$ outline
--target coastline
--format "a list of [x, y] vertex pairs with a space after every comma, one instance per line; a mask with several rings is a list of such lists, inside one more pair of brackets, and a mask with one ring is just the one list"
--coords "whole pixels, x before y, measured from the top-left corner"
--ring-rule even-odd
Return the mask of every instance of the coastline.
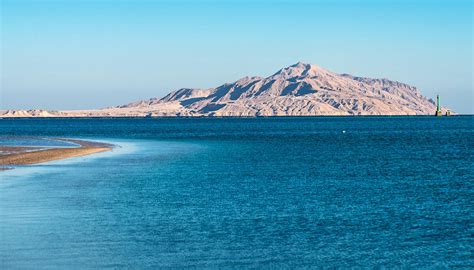
[[[387, 118], [410, 117], [432, 118], [433, 117], [438, 117], [434, 114], [383, 114], [377, 115], [363, 114], [359, 115], [355, 114], [349, 115], [332, 115], [328, 114], [316, 115], [259, 115], [234, 116], [212, 115], [207, 116], [197, 115], [154, 115], [105, 115], [83, 116], [78, 116], [70, 115], [64, 116], [60, 115], [50, 116], [8, 116], [0, 115], [0, 120], [23, 119], [249, 119], [272, 118], [278, 119], [279, 118]], [[449, 116], [442, 115], [442, 117], [467, 117], [474, 116], [474, 114], [467, 114], [451, 112]]]
[[71, 139], [53, 139], [72, 143], [79, 145], [79, 147], [69, 148], [64, 148], [26, 147], [22, 147], [0, 146], [0, 151], [10, 152], [6, 154], [0, 155], [0, 170], [12, 169], [7, 166], [28, 165], [64, 159], [68, 158], [84, 156], [102, 152], [113, 150], [113, 145], [104, 143]]

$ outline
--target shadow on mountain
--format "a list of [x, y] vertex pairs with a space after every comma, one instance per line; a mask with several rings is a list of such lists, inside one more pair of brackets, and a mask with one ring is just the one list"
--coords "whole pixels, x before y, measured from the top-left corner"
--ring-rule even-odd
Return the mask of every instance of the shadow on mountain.
[[226, 104], [218, 104], [212, 103], [207, 105], [200, 110], [198, 111], [201, 113], [207, 113], [211, 112], [216, 111], [226, 106]]
[[224, 96], [229, 92], [231, 87], [229, 84], [226, 84], [221, 86], [215, 89], [217, 90], [213, 93], [213, 94], [209, 96], [209, 98], [213, 98], [211, 102], [215, 102], [217, 101]]
[[304, 87], [303, 87], [298, 90], [295, 94], [295, 96], [301, 96], [309, 94], [315, 93], [318, 91], [314, 89], [309, 85]]
[[291, 84], [285, 87], [282, 91], [280, 95], [281, 96], [285, 96], [293, 94], [295, 96], [302, 96], [308, 94], [314, 93], [318, 92], [316, 90], [312, 88], [312, 86], [304, 82], [300, 83], [297, 83]]
[[262, 86], [261, 87], [254, 95], [254, 96], [258, 96], [266, 91], [271, 88], [273, 84], [274, 84], [276, 80], [273, 80], [267, 83]]
[[232, 100], [236, 100], [244, 93], [248, 90], [258, 82], [258, 80], [253, 82], [252, 82], [247, 85], [244, 87], [239, 86], [235, 87], [233, 92], [230, 95], [230, 99]]
[[198, 97], [196, 98], [192, 98], [181, 101], [180, 102], [181, 105], [183, 106], [187, 106], [199, 101], [201, 101], [207, 99], [207, 97]]

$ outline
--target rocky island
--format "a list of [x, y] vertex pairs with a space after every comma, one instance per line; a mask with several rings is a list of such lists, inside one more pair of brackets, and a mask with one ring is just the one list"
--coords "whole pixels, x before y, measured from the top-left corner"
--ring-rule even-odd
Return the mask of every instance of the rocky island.
[[[282, 69], [268, 77], [245, 77], [231, 83], [227, 83], [215, 88], [203, 89], [185, 88], [174, 91], [162, 98], [153, 98], [110, 108], [91, 110], [50, 111], [44, 110], [6, 110], [0, 111], [0, 117], [164, 117], [176, 117], [183, 116], [188, 117], [211, 116], [226, 117], [287, 116], [352, 115], [434, 115], [437, 109], [435, 102], [422, 95], [416, 87], [407, 84], [386, 79], [376, 79], [336, 73], [312, 64], [306, 64], [300, 62]], [[441, 108], [442, 113], [446, 112], [447, 108]]]

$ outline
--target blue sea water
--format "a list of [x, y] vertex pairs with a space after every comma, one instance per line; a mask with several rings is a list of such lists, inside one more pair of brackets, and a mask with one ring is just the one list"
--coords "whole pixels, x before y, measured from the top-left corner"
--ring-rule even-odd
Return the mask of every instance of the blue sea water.
[[221, 119], [217, 118], [173, 119], [0, 119], [0, 142], [15, 139], [16, 144], [35, 138], [64, 137], [106, 141], [120, 146], [111, 152], [18, 168], [0, 173], [0, 268], [58, 269], [89, 268], [256, 268], [371, 267], [432, 268], [473, 268], [474, 152], [474, 116], [457, 117], [345, 117]]

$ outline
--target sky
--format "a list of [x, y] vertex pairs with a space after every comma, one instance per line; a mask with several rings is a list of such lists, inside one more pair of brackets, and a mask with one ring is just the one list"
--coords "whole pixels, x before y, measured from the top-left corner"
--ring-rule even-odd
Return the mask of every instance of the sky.
[[443, 105], [461, 113], [474, 114], [473, 63], [473, 5], [471, 0], [331, 0], [298, 1], [282, 0], [269, 1], [259, 0], [156, 1], [148, 0], [1, 0], [0, 49], [0, 109], [87, 109], [114, 106], [152, 97], [161, 97], [173, 90], [185, 87], [208, 88], [235, 81], [244, 76], [268, 76], [280, 69], [300, 61], [319, 65], [335, 72], [375, 78], [386, 78], [410, 84], [419, 88], [426, 97], [434, 98], [439, 93]]

